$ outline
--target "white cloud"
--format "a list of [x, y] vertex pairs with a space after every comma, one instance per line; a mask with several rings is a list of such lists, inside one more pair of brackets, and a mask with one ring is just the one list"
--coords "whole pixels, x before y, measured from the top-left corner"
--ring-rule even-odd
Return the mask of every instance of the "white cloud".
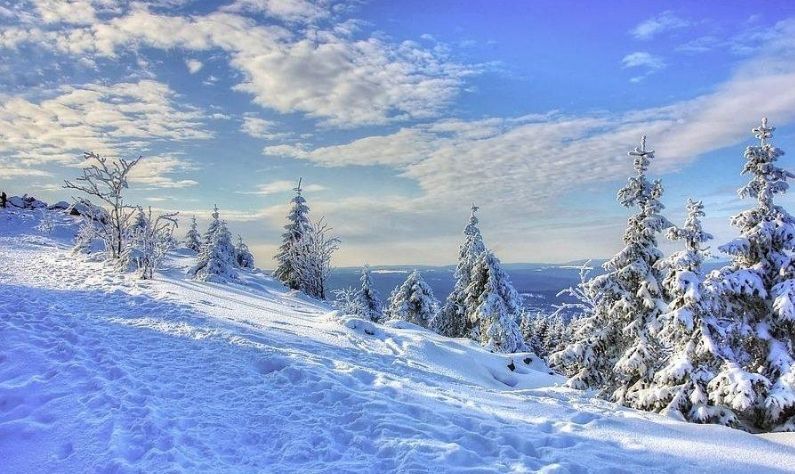
[[404, 165], [424, 159], [433, 150], [420, 129], [402, 129], [392, 135], [366, 137], [344, 145], [324, 147], [308, 152], [304, 149], [295, 145], [280, 145], [264, 147], [263, 152], [267, 155], [284, 156], [309, 159], [314, 162], [327, 166], [370, 165]]
[[203, 128], [202, 114], [199, 110], [174, 104], [174, 93], [164, 84], [147, 79], [134, 83], [122, 83], [111, 85], [89, 84], [77, 87], [67, 86], [60, 88], [53, 97], [35, 100], [19, 96], [0, 97], [0, 165], [4, 162], [27, 166], [39, 165], [50, 162], [72, 164], [78, 161], [84, 151], [94, 151], [101, 154], [126, 156], [131, 153], [144, 153], [150, 143], [161, 140], [177, 140], [207, 139], [212, 135]]
[[[245, 194], [253, 194], [266, 196], [269, 195], [292, 192], [297, 185], [297, 182], [285, 180], [278, 180], [258, 186], [256, 191], [250, 192], [245, 192]], [[316, 192], [326, 190], [327, 188], [321, 185], [317, 184], [302, 185], [302, 190], [309, 192]]]
[[89, 0], [33, 0], [38, 13], [44, 23], [55, 23], [90, 24], [96, 20], [93, 2]]
[[629, 32], [638, 40], [649, 40], [658, 35], [667, 31], [684, 28], [690, 26], [691, 22], [678, 17], [668, 10], [655, 17], [647, 19], [639, 24]]
[[182, 174], [197, 170], [194, 164], [175, 155], [161, 155], [159, 156], [145, 156], [141, 160], [133, 169], [130, 173], [130, 182], [140, 184], [150, 188], [184, 188], [194, 186], [198, 184], [196, 181], [188, 179], [175, 179], [171, 176], [176, 173]]
[[[616, 179], [631, 172], [631, 163], [626, 154], [645, 133], [658, 153], [651, 173], [659, 175], [678, 170], [704, 153], [751, 140], [750, 130], [764, 114], [774, 123], [788, 123], [795, 119], [795, 70], [791, 69], [773, 74], [747, 76], [742, 72], [710, 94], [665, 106], [637, 110], [626, 113], [571, 117], [562, 115], [511, 120], [498, 118], [478, 121], [447, 121], [405, 128], [388, 135], [362, 138], [342, 145], [319, 147], [268, 147], [265, 152], [282, 154], [327, 166], [364, 165], [390, 166], [401, 176], [414, 180], [423, 192], [418, 198], [405, 199], [417, 213], [434, 211], [436, 216], [462, 207], [475, 200], [505, 228], [528, 229], [537, 223], [536, 219], [550, 218], [560, 212], [560, 198], [575, 189]], [[742, 158], [739, 149], [733, 157], [739, 170]], [[759, 68], [748, 65], [748, 69], [759, 72]]]
[[630, 78], [630, 82], [636, 83], [641, 81], [653, 73], [665, 68], [666, 64], [661, 57], [645, 52], [634, 52], [625, 56], [622, 60], [623, 68], [628, 69], [640, 68], [644, 70], [643, 74]]
[[0, 162], [0, 180], [8, 180], [25, 177], [50, 177], [51, 173], [33, 168], [16, 166]]
[[640, 67], [647, 68], [650, 70], [658, 70], [665, 67], [665, 63], [661, 57], [645, 52], [635, 52], [628, 54], [622, 59], [623, 68], [635, 68]]
[[231, 5], [222, 9], [226, 11], [237, 12], [256, 12], [263, 13], [270, 17], [283, 20], [290, 22], [309, 22], [327, 18], [330, 14], [328, 2], [322, 0], [312, 2], [305, 0], [237, 0]]
[[[14, 48], [23, 43], [32, 43], [71, 55], [112, 58], [121, 52], [145, 46], [163, 49], [180, 48], [191, 51], [218, 49], [225, 51], [232, 66], [242, 73], [243, 79], [234, 88], [252, 95], [255, 103], [282, 113], [299, 112], [322, 120], [325, 124], [346, 127], [367, 124], [380, 124], [407, 119], [432, 117], [444, 109], [460, 90], [465, 76], [472, 73], [473, 69], [450, 62], [437, 47], [430, 50], [411, 42], [395, 44], [378, 37], [353, 38], [355, 27], [347, 23], [338, 23], [327, 29], [300, 27], [288, 29], [273, 25], [257, 25], [250, 19], [235, 13], [217, 12], [202, 16], [182, 17], [152, 13], [139, 4], [127, 14], [85, 26], [75, 26], [52, 30], [37, 28], [8, 27], [0, 30], [0, 47]], [[275, 5], [280, 2], [265, 2]]]
[[194, 74], [198, 72], [203, 68], [203, 64], [201, 61], [194, 59], [188, 59], [185, 61], [186, 67], [187, 67], [190, 74]]
[[241, 131], [252, 137], [271, 140], [274, 140], [286, 137], [290, 135], [289, 133], [273, 131], [277, 125], [275, 122], [252, 116], [244, 116], [242, 125], [241, 126]]

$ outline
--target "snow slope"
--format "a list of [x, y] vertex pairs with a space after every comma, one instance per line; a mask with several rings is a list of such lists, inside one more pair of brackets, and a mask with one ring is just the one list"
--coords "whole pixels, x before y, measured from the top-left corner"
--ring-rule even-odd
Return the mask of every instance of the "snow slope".
[[532, 354], [510, 356], [488, 354], [467, 341], [446, 339], [406, 323], [382, 326], [340, 315], [322, 304], [289, 292], [260, 272], [243, 272], [240, 284], [219, 285], [185, 280], [184, 269], [192, 263], [189, 253], [175, 253], [157, 281], [140, 282], [69, 254], [68, 239], [74, 230], [71, 219], [59, 214], [54, 235], [45, 237], [33, 229], [39, 216], [34, 212], [0, 210], [0, 472], [462, 472], [677, 472], [783, 472], [795, 470], [795, 446], [789, 433], [769, 439], [721, 427], [686, 424], [653, 414], [633, 411], [556, 386], [563, 381]]

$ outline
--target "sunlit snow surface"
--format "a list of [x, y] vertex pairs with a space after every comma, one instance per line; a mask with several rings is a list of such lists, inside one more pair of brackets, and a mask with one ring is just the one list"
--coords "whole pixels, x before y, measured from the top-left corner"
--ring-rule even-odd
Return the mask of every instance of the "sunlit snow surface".
[[68, 245], [75, 224], [60, 213], [52, 237], [34, 230], [39, 215], [33, 212], [0, 210], [0, 472], [394, 472], [593, 472], [781, 472], [795, 470], [795, 450], [792, 434], [778, 434], [765, 438], [725, 428], [682, 423], [657, 415], [633, 411], [559, 387], [562, 380], [533, 355], [493, 355], [466, 341], [446, 339], [409, 324], [377, 325], [334, 313], [327, 306], [288, 292], [263, 273], [242, 273], [241, 283], [225, 285], [192, 282], [183, 276], [192, 259], [187, 252], [176, 252], [156, 281], [141, 282], [70, 255]]

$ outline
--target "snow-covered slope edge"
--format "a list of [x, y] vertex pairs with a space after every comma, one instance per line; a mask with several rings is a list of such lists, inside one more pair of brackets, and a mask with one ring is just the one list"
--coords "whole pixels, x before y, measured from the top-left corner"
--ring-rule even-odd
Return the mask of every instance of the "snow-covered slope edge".
[[472, 468], [489, 471], [589, 471], [594, 470], [775, 472], [795, 469], [795, 447], [726, 428], [679, 423], [656, 415], [628, 410], [554, 386], [561, 381], [530, 353], [511, 357], [488, 354], [468, 342], [449, 340], [407, 324], [376, 325], [337, 314], [323, 305], [287, 292], [263, 274], [243, 273], [243, 284], [219, 285], [192, 282], [182, 277], [190, 258], [176, 253], [157, 281], [139, 282], [102, 268], [100, 264], [75, 261], [64, 244], [70, 233], [66, 216], [52, 238], [37, 235], [34, 213], [0, 211], [0, 460], [3, 472], [101, 472], [224, 471], [315, 472], [455, 471]]

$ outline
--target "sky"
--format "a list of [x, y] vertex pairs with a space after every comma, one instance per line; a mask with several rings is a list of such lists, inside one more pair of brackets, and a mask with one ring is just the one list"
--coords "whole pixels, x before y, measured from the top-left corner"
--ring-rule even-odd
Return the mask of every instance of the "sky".
[[[300, 176], [313, 219], [325, 216], [343, 242], [334, 265], [454, 264], [472, 203], [477, 203], [484, 240], [504, 262], [554, 262], [608, 257], [620, 249], [628, 211], [615, 202], [616, 191], [633, 171], [627, 154], [645, 134], [656, 155], [649, 176], [663, 180], [666, 217], [681, 223], [688, 197], [703, 200], [715, 246], [736, 236], [729, 217], [752, 203], [737, 198], [744, 147], [756, 143], [751, 131], [765, 115], [777, 129], [772, 142], [787, 152], [780, 163], [792, 170], [795, 147], [795, 3], [788, 1], [745, 2], [531, 1], [228, 0], [220, 1], [0, 0], [0, 188], [11, 194], [29, 193], [48, 201], [72, 199], [62, 180], [78, 176], [84, 150], [124, 159], [144, 156], [131, 179], [128, 202], [197, 217], [204, 226], [215, 203], [234, 234], [242, 234], [262, 267], [270, 268], [295, 184]], [[791, 208], [795, 201], [791, 194], [780, 201]]]

